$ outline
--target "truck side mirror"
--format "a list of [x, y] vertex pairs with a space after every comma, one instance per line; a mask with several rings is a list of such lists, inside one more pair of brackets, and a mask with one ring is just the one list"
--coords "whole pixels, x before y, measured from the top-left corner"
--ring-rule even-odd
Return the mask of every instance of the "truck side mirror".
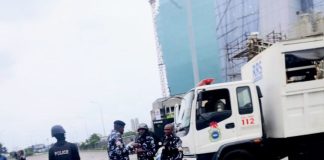
[[259, 99], [263, 97], [261, 90], [259, 86], [256, 86], [258, 97]]
[[200, 91], [197, 96], [198, 108], [201, 108], [202, 107], [203, 93], [205, 91]]
[[203, 91], [201, 91], [198, 93], [197, 100], [200, 101], [201, 101], [203, 96], [202, 93], [203, 95]]
[[202, 112], [202, 107], [203, 95], [204, 91], [200, 91], [197, 96], [197, 102], [198, 104], [196, 110], [197, 108], [197, 113], [200, 115]]
[[178, 118], [179, 114], [178, 116], [179, 112], [179, 105], [177, 102], [174, 106], [174, 121], [177, 127], [178, 122]]

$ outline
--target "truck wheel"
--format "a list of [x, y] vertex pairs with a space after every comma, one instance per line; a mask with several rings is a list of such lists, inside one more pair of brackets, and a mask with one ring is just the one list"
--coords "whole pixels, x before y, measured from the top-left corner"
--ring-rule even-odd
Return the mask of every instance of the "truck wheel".
[[254, 156], [252, 154], [245, 150], [233, 150], [235, 151], [231, 151], [225, 154], [221, 159], [222, 160], [256, 160]]

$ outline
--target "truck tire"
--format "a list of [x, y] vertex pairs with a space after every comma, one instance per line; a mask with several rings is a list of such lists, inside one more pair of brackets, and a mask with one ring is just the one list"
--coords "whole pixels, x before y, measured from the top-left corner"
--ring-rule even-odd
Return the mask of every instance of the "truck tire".
[[256, 159], [252, 154], [245, 150], [239, 149], [237, 150], [235, 150], [228, 152], [221, 157], [221, 160], [256, 160]]

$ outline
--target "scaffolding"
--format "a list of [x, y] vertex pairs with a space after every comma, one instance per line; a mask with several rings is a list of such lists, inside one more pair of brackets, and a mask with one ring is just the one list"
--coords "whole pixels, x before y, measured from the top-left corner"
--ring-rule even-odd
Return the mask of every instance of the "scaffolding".
[[271, 33], [267, 34], [265, 39], [258, 37], [258, 33], [256, 32], [248, 34], [241, 35], [240, 37], [226, 44], [226, 52], [228, 60], [227, 69], [231, 71], [233, 71], [229, 73], [227, 73], [227, 75], [230, 79], [231, 80], [235, 80], [241, 78], [240, 72], [240, 68], [248, 61], [275, 43], [280, 41], [286, 39], [286, 36], [279, 32], [272, 31]]
[[247, 43], [250, 33], [258, 31], [258, 23], [259, 19], [258, 8], [258, 0], [219, 0], [215, 1], [215, 5], [216, 17], [217, 21], [216, 28], [217, 37], [219, 42], [221, 51], [220, 53], [220, 57], [223, 61], [222, 67], [223, 75], [227, 81], [233, 81], [241, 79], [240, 70], [241, 66], [247, 62], [248, 58], [244, 56], [236, 56], [240, 53], [244, 55], [243, 53], [247, 52]]
[[259, 4], [258, 0], [219, 0], [215, 2], [216, 4], [216, 17], [218, 21], [216, 25], [216, 29], [219, 42], [221, 49], [220, 58], [222, 58], [223, 62], [222, 66], [223, 74], [227, 81], [231, 81], [240, 80], [241, 76], [240, 69], [245, 63], [264, 50], [269, 47], [276, 42], [286, 39], [286, 36], [279, 32], [273, 31], [265, 36], [263, 39], [259, 37], [258, 29], [259, 23]]
[[[280, 32], [278, 32], [272, 31], [272, 32], [266, 35], [266, 39], [263, 39], [258, 37], [258, 33], [252, 33], [249, 35], [245, 37], [247, 37], [244, 41], [240, 42], [243, 44], [236, 44], [239, 46], [243, 46], [242, 48], [234, 50], [234, 51], [230, 54], [234, 56], [232, 58], [236, 59], [240, 59], [243, 58], [247, 60], [248, 61], [275, 43], [280, 41], [286, 39], [286, 36], [282, 36], [284, 35]], [[236, 48], [236, 46], [233, 46], [233, 48]]]
[[164, 97], [168, 97], [170, 94], [170, 92], [168, 86], [166, 74], [166, 70], [161, 49], [161, 48], [157, 34], [156, 25], [156, 20], [155, 18], [158, 13], [157, 6], [156, 7], [157, 3], [156, 0], [149, 0], [150, 6], [151, 4], [152, 15], [154, 27], [154, 34], [156, 45], [157, 56], [158, 64], [159, 73], [160, 79], [160, 83], [162, 92], [162, 96]]

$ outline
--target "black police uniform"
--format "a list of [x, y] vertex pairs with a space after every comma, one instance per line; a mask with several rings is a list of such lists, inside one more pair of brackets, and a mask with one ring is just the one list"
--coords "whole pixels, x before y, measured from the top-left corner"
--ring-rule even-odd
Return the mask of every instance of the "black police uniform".
[[115, 130], [114, 129], [108, 137], [108, 142], [107, 146], [109, 159], [112, 160], [129, 160], [129, 150], [124, 144], [122, 138], [121, 133]]
[[[129, 160], [129, 155], [130, 149], [126, 147], [124, 143], [123, 144], [122, 133], [114, 129], [108, 137], [107, 142], [108, 140], [107, 148], [109, 160]], [[118, 126], [120, 127], [124, 127], [125, 125], [125, 123], [124, 122], [120, 120], [116, 120], [115, 122], [114, 120], [114, 127]]]
[[6, 160], [8, 159], [4, 156], [0, 154], [0, 160]]
[[164, 137], [163, 142], [164, 149], [162, 150], [161, 159], [162, 160], [181, 160], [183, 157], [183, 152], [178, 150], [182, 147], [182, 143], [181, 139], [174, 134], [170, 134], [172, 135], [166, 136]]
[[138, 160], [154, 160], [154, 156], [156, 152], [156, 148], [154, 140], [155, 139], [151, 136], [150, 136], [148, 132], [147, 132], [142, 135], [140, 135], [137, 137], [135, 142], [139, 144], [141, 149], [143, 150], [143, 152], [137, 153], [138, 157]]
[[63, 141], [53, 144], [55, 145], [51, 147], [49, 151], [49, 160], [80, 160], [80, 158], [77, 146], [75, 144], [64, 141]]

